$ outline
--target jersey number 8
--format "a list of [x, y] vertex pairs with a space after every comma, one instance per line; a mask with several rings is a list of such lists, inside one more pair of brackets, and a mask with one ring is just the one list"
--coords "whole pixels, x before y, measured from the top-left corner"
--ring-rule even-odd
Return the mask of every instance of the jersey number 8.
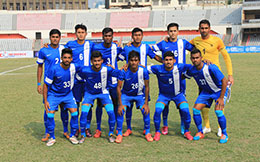
[[96, 89], [100, 89], [102, 87], [100, 81], [99, 83], [95, 83], [94, 88]]

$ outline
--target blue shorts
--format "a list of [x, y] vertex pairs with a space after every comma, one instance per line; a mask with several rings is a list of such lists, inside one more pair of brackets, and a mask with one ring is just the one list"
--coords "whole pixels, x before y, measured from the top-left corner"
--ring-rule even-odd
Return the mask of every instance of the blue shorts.
[[177, 108], [180, 103], [185, 101], [186, 103], [187, 101], [185, 95], [182, 93], [179, 94], [177, 96], [171, 97], [167, 97], [162, 94], [159, 94], [157, 101], [157, 102], [161, 102], [165, 104], [166, 105], [168, 105], [170, 101], [174, 101]]
[[111, 98], [109, 94], [91, 94], [87, 92], [85, 92], [84, 97], [82, 104], [89, 104], [93, 105], [95, 100], [95, 99], [99, 99], [100, 100], [102, 105], [111, 104], [112, 104], [112, 102]]
[[50, 107], [49, 111], [58, 111], [58, 105], [63, 104], [63, 108], [65, 109], [70, 108], [77, 108], [76, 102], [74, 97], [73, 96], [72, 92], [71, 92], [65, 96], [56, 96], [52, 94], [48, 94], [47, 99], [47, 100], [49, 103]]
[[197, 98], [195, 102], [195, 104], [205, 104], [207, 108], [210, 108], [212, 104], [213, 100], [215, 100], [215, 101], [220, 97], [221, 91], [220, 91], [216, 93], [209, 93], [202, 90]]
[[131, 107], [131, 104], [132, 106], [134, 101], [136, 104], [136, 108], [139, 108], [144, 105], [145, 98], [146, 97], [142, 95], [134, 96], [129, 96], [125, 94], [122, 94], [121, 96], [122, 104], [127, 106], [130, 107]]
[[75, 82], [75, 83], [72, 90], [74, 98], [76, 99], [76, 102], [81, 102], [84, 94], [84, 83], [82, 82]]

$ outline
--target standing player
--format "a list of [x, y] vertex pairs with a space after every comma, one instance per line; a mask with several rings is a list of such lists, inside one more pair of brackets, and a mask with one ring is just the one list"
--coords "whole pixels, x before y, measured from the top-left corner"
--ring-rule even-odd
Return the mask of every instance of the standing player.
[[92, 66], [88, 66], [83, 68], [81, 72], [79, 74], [80, 78], [86, 80], [84, 92], [84, 99], [82, 105], [81, 115], [80, 120], [81, 138], [80, 143], [83, 143], [85, 140], [86, 134], [84, 130], [86, 129], [87, 117], [89, 111], [94, 102], [95, 99], [99, 99], [106, 110], [109, 117], [109, 134], [108, 132], [110, 142], [114, 142], [115, 140], [114, 135], [113, 137], [113, 132], [115, 124], [115, 118], [114, 109], [111, 98], [109, 94], [108, 84], [108, 80], [111, 76], [116, 77], [120, 71], [112, 68], [108, 66], [102, 65], [103, 62], [102, 55], [99, 51], [93, 51], [91, 54], [91, 60]]
[[174, 101], [176, 105], [176, 107], [179, 107], [182, 118], [183, 116], [185, 130], [184, 131], [184, 137], [188, 139], [188, 140], [192, 140], [193, 138], [190, 133], [189, 129], [191, 120], [189, 109], [189, 106], [186, 99], [184, 94], [183, 93], [181, 83], [181, 77], [182, 73], [186, 71], [191, 65], [185, 64], [176, 64], [176, 61], [174, 55], [171, 51], [167, 51], [163, 56], [163, 65], [155, 65], [148, 67], [149, 73], [156, 74], [158, 80], [159, 88], [159, 95], [155, 106], [154, 121], [155, 128], [156, 132], [154, 138], [155, 141], [159, 141], [161, 133], [160, 132], [161, 113], [165, 107], [170, 101]]
[[71, 119], [70, 124], [71, 128], [71, 132], [69, 140], [74, 144], [78, 144], [78, 141], [75, 136], [74, 136], [78, 128], [78, 117], [77, 106], [74, 98], [72, 93], [72, 89], [74, 84], [74, 80], [75, 74], [79, 69], [75, 64], [71, 64], [72, 58], [72, 52], [69, 48], [62, 49], [62, 54], [61, 58], [62, 62], [53, 67], [51, 70], [49, 70], [45, 78], [45, 82], [43, 90], [44, 102], [45, 109], [47, 116], [47, 126], [50, 137], [49, 141], [47, 142], [47, 146], [52, 146], [56, 142], [54, 133], [55, 127], [54, 114], [58, 109], [58, 105], [63, 104], [63, 108], [69, 110], [71, 114]]
[[[207, 20], [201, 20], [199, 24], [199, 29], [201, 36], [199, 37], [194, 38], [191, 42], [195, 47], [201, 51], [202, 57], [204, 61], [205, 62], [209, 61], [218, 66], [221, 71], [221, 69], [219, 61], [219, 53], [221, 53], [223, 57], [224, 58], [228, 73], [228, 81], [230, 85], [228, 86], [231, 86], [234, 82], [232, 69], [232, 65], [230, 57], [226, 50], [223, 42], [220, 38], [210, 35], [210, 30], [211, 30], [210, 26], [210, 22]], [[210, 124], [209, 119], [209, 110], [208, 108], [204, 108], [203, 110], [202, 108], [202, 115], [204, 122], [205, 125], [202, 132], [207, 133], [211, 132]], [[221, 136], [221, 130], [219, 127], [218, 132], [218, 136]]]
[[[132, 37], [133, 41], [130, 46], [126, 46], [124, 47], [122, 55], [125, 57], [127, 64], [128, 62], [128, 57], [129, 53], [133, 50], [138, 52], [139, 54], [140, 52], [140, 64], [144, 66], [145, 67], [147, 67], [147, 56], [148, 56], [152, 59], [154, 59], [159, 62], [162, 63], [162, 61], [161, 57], [155, 54], [150, 46], [142, 43], [143, 36], [143, 32], [142, 29], [138, 28], [134, 28], [132, 31]], [[131, 122], [132, 114], [132, 105], [131, 107], [127, 109], [126, 113], [127, 131], [122, 135], [124, 136], [128, 136], [131, 134], [132, 134]]]
[[[168, 51], [172, 51], [174, 54], [175, 59], [177, 64], [180, 63], [186, 64], [186, 50], [190, 51], [193, 49], [193, 45], [192, 45], [186, 40], [182, 39], [178, 39], [179, 29], [179, 25], [176, 23], [170, 23], [167, 27], [168, 34], [167, 41], [164, 40], [153, 46], [153, 48], [157, 53], [157, 51], [161, 51], [162, 53], [163, 54]], [[162, 134], [166, 135], [167, 133], [168, 135], [168, 119], [169, 107], [168, 105], [164, 108], [163, 113], [163, 123]], [[186, 95], [186, 81], [184, 78], [181, 82], [182, 89], [182, 93], [185, 95]], [[184, 134], [184, 126], [183, 117], [181, 117], [181, 133]]]
[[[108, 64], [112, 65], [115, 69], [118, 69], [118, 65], [117, 62], [120, 58], [120, 53], [122, 52], [122, 48], [117, 45], [117, 44], [112, 42], [113, 40], [113, 29], [108, 27], [107, 27], [102, 30], [102, 37], [104, 42], [99, 44], [96, 44], [93, 51], [97, 51], [101, 52], [104, 64]], [[109, 79], [108, 77], [109, 87], [109, 93], [112, 99], [114, 107], [115, 116], [117, 117], [117, 114], [118, 102], [116, 90], [117, 84], [117, 78], [115, 77], [110, 77]], [[97, 127], [96, 132], [94, 136], [95, 138], [99, 138], [101, 135], [101, 123], [102, 109], [102, 105], [98, 99], [98, 104], [96, 111], [96, 115]], [[92, 111], [91, 108], [88, 114], [87, 127], [88, 130], [90, 127], [91, 119], [92, 115]]]
[[[153, 139], [150, 132], [150, 112], [148, 104], [149, 90], [149, 75], [147, 69], [139, 65], [140, 61], [140, 55], [139, 53], [135, 51], [131, 51], [128, 56], [128, 70], [126, 71], [122, 70], [122, 72], [119, 78], [117, 89], [118, 98], [119, 100], [119, 104], [117, 122], [117, 126], [118, 134], [116, 140], [117, 144], [122, 142], [122, 128], [124, 119], [124, 115], [125, 109], [130, 108], [131, 105], [133, 105], [133, 102], [136, 102], [136, 107], [138, 107], [141, 111], [143, 115], [144, 124], [145, 130], [145, 137], [148, 142], [152, 142], [154, 140]], [[123, 89], [122, 90], [122, 85], [123, 85]]]
[[[57, 29], [52, 29], [49, 34], [50, 39], [50, 43], [48, 46], [48, 48], [42, 48], [39, 52], [39, 56], [37, 61], [38, 65], [37, 72], [37, 90], [39, 94], [43, 94], [42, 89], [41, 82], [43, 70], [43, 63], [44, 65], [44, 78], [50, 69], [51, 69], [56, 65], [60, 63], [61, 51], [63, 48], [64, 50], [64, 46], [60, 45], [59, 44], [61, 37], [61, 32]], [[68, 129], [68, 112], [61, 109], [61, 118], [63, 123], [64, 133], [63, 135], [67, 138], [69, 138]], [[47, 115], [45, 111], [44, 113], [44, 119], [45, 131], [45, 135], [42, 139], [42, 141], [47, 141], [49, 137], [49, 135], [47, 127]]]
[[[90, 41], [85, 40], [87, 35], [87, 28], [85, 25], [81, 24], [77, 24], [75, 27], [75, 32], [77, 39], [78, 40], [70, 41], [64, 46], [73, 50], [73, 61], [71, 62], [84, 66], [90, 66], [90, 59], [91, 53], [93, 50], [94, 43]], [[75, 98], [77, 103], [78, 111], [79, 112], [80, 103], [82, 100], [84, 93], [84, 83], [79, 81], [76, 78], [75, 80], [75, 84], [73, 90], [73, 94]], [[91, 137], [92, 136], [88, 129], [86, 129], [86, 133], [88, 137]], [[78, 135], [78, 131], [76, 135], [77, 137]]]
[[223, 113], [224, 106], [225, 102], [224, 98], [227, 84], [227, 80], [217, 66], [213, 64], [209, 65], [206, 64], [202, 62], [202, 58], [201, 53], [198, 49], [194, 49], [191, 53], [191, 60], [193, 65], [192, 68], [187, 71], [186, 75], [189, 76], [193, 76], [197, 83], [201, 91], [197, 99], [193, 108], [193, 117], [196, 125], [198, 129], [198, 133], [194, 136], [193, 140], [198, 140], [204, 138], [204, 136], [202, 128], [202, 121], [200, 113], [203, 108], [206, 107], [210, 108], [210, 107], [212, 103], [214, 99], [216, 103], [215, 108], [215, 112], [218, 119], [218, 122], [222, 131], [221, 134], [221, 138], [219, 142], [222, 143], [226, 143], [228, 140], [228, 136], [226, 130], [226, 119]]

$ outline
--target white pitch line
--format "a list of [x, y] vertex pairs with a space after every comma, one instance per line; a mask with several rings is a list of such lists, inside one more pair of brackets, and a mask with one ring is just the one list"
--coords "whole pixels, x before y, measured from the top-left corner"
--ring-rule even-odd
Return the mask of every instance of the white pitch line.
[[38, 65], [36, 64], [31, 64], [33, 65], [28, 65], [24, 66], [14, 69], [5, 71], [0, 73], [0, 75], [6, 75], [4, 74], [8, 73], [19, 70], [27, 68]]
[[9, 76], [22, 75], [36, 75], [38, 73], [7, 73], [9, 74], [4, 74], [5, 76]]

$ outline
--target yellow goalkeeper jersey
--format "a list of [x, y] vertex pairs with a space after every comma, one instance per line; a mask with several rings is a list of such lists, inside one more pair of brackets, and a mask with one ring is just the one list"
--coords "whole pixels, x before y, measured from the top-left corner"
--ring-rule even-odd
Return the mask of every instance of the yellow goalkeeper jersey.
[[214, 65], [215, 63], [221, 70], [219, 59], [219, 53], [221, 53], [223, 57], [227, 67], [228, 75], [232, 75], [233, 74], [232, 67], [231, 59], [228, 53], [225, 48], [223, 41], [220, 38], [210, 35], [211, 36], [207, 39], [202, 39], [200, 36], [196, 37], [189, 42], [195, 46], [195, 47], [201, 51], [203, 59], [211, 61]]

